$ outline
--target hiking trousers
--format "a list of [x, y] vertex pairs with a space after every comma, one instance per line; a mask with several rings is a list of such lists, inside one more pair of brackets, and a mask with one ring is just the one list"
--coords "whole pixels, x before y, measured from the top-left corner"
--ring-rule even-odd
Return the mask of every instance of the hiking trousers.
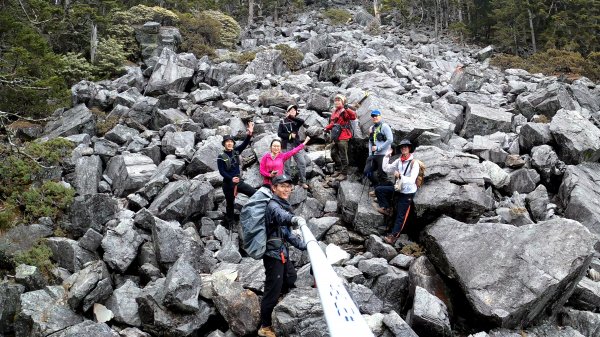
[[290, 289], [295, 287], [295, 282], [297, 278], [295, 268], [289, 259], [284, 263], [278, 258], [265, 255], [263, 257], [263, 262], [265, 270], [265, 283], [263, 296], [261, 302], [261, 326], [267, 327], [272, 325], [272, 313], [280, 295], [287, 293]]
[[396, 205], [397, 209], [397, 213], [393, 229], [391, 234], [398, 237], [405, 227], [412, 207], [414, 207], [413, 202], [413, 198], [415, 193], [406, 194], [398, 193], [398, 200]]
[[371, 175], [367, 176], [373, 186], [376, 187], [382, 185], [390, 184], [387, 174], [383, 171], [382, 164], [385, 155], [373, 155], [373, 166], [371, 170]]
[[[232, 224], [234, 221], [234, 204], [235, 198], [234, 193], [235, 185], [232, 181], [228, 181], [224, 180], [222, 188], [225, 196], [226, 202], [226, 214], [225, 221]], [[255, 189], [241, 180], [237, 185], [237, 192], [244, 194], [250, 197], [257, 191]]]
[[347, 175], [348, 165], [348, 140], [340, 140], [334, 142], [331, 151], [331, 155], [336, 167], [339, 168], [340, 172]]
[[[299, 183], [306, 183], [306, 162], [304, 154], [302, 150], [292, 156], [297, 166], [299, 174]], [[285, 172], [290, 176], [292, 176], [291, 171], [291, 159], [284, 162]], [[286, 147], [286, 152], [291, 150], [295, 147], [292, 143], [288, 143]]]

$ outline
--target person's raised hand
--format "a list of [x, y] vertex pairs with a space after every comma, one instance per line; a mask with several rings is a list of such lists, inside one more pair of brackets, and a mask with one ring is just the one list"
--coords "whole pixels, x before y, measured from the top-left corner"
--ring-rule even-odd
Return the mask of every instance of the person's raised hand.
[[304, 145], [305, 145], [309, 142], [310, 138], [311, 137], [307, 136], [304, 141]]

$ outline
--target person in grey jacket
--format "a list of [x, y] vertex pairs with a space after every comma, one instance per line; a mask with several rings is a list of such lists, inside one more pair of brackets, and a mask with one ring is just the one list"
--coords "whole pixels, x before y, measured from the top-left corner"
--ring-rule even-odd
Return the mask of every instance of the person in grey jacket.
[[287, 174], [274, 177], [271, 182], [271, 189], [274, 195], [267, 207], [265, 215], [265, 221], [267, 228], [267, 238], [266, 249], [263, 259], [266, 277], [263, 297], [261, 303], [261, 327], [258, 332], [258, 336], [271, 337], [276, 337], [271, 326], [272, 322], [271, 315], [281, 293], [285, 293], [293, 287], [297, 277], [295, 268], [289, 259], [288, 243], [301, 250], [306, 250], [306, 245], [301, 238], [292, 233], [290, 226], [298, 224], [300, 217], [294, 215], [292, 208], [288, 201], [293, 187], [292, 180]]
[[[383, 122], [382, 113], [378, 110], [372, 110], [370, 115], [373, 123], [369, 130], [369, 154], [371, 158], [367, 159], [372, 163], [365, 168], [365, 173], [374, 188], [380, 185], [390, 185], [389, 179], [383, 169], [382, 164], [385, 154], [391, 149], [391, 145], [393, 142], [393, 134], [391, 128], [388, 124]], [[375, 196], [374, 191], [370, 192], [370, 196]]]

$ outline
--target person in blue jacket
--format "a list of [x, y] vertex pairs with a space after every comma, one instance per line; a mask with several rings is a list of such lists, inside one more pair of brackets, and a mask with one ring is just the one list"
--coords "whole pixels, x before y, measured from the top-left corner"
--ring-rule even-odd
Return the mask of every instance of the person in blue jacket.
[[241, 171], [240, 154], [250, 143], [253, 132], [254, 123], [249, 121], [246, 137], [241, 145], [235, 146], [234, 138], [230, 135], [223, 136], [222, 144], [225, 150], [218, 156], [217, 161], [219, 172], [223, 178], [223, 184], [222, 188], [226, 199], [226, 214], [225, 218], [226, 226], [231, 228], [235, 222], [234, 215], [234, 203], [237, 193], [241, 193], [251, 197], [257, 190], [241, 180]]
[[[373, 124], [369, 129], [369, 156], [372, 158], [369, 158], [371, 165], [366, 168], [367, 172], [365, 172], [371, 183], [374, 188], [381, 185], [392, 185], [388, 178], [382, 167], [382, 163], [385, 155], [391, 149], [391, 145], [393, 142], [393, 134], [391, 128], [387, 123], [383, 122], [382, 113], [378, 110], [372, 110], [370, 114]], [[369, 192], [370, 196], [375, 196], [374, 191]]]
[[261, 303], [261, 327], [258, 332], [258, 336], [271, 337], [276, 336], [271, 326], [272, 322], [272, 313], [280, 294], [285, 293], [294, 286], [297, 276], [294, 265], [289, 260], [288, 243], [301, 250], [306, 250], [306, 245], [301, 238], [292, 233], [290, 226], [298, 224], [300, 217], [294, 215], [292, 208], [288, 200], [293, 187], [292, 180], [287, 174], [274, 177], [271, 182], [271, 189], [274, 195], [267, 205], [265, 216], [265, 221], [267, 228], [267, 242], [263, 262], [266, 276], [263, 297]]

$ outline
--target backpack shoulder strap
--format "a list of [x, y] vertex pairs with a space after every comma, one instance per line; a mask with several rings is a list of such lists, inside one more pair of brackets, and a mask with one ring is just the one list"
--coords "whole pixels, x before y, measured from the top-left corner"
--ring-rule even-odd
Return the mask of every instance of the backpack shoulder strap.
[[410, 167], [412, 171], [412, 166], [414, 162], [413, 160], [410, 160], [409, 164], [407, 166], [404, 171], [403, 175], [406, 176], [406, 174], [409, 168]]

